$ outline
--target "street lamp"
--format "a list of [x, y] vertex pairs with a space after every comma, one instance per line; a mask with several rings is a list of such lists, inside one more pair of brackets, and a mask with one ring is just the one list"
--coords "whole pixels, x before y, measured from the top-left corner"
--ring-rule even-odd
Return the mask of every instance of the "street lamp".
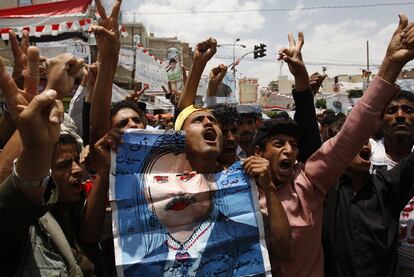
[[233, 44], [233, 75], [235, 78], [235, 70], [236, 72], [234, 64], [235, 62], [235, 47], [236, 43], [240, 41], [240, 38], [236, 38], [236, 39]]

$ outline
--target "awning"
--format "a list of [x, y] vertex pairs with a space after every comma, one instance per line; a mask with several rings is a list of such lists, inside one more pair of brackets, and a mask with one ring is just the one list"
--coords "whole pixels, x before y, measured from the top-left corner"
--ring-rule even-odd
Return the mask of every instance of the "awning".
[[92, 0], [66, 0], [68, 1], [53, 2], [41, 4], [17, 7], [16, 8], [0, 9], [0, 32], [2, 40], [8, 40], [9, 38], [8, 31], [12, 30], [16, 32], [18, 36], [22, 37], [22, 31], [25, 30], [29, 31], [29, 35], [33, 37], [52, 36], [58, 36], [64, 34], [68, 35], [69, 34], [81, 33], [87, 30], [92, 22], [91, 18], [87, 18], [89, 6]]

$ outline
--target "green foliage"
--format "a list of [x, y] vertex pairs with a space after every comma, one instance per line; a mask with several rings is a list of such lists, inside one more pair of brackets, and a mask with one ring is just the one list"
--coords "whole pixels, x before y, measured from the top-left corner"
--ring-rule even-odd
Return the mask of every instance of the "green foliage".
[[315, 107], [321, 109], [325, 109], [327, 108], [326, 103], [326, 99], [324, 98], [319, 98], [321, 99], [317, 99], [315, 103]]
[[270, 118], [274, 118], [278, 113], [278, 111], [274, 111], [268, 110], [269, 111], [264, 111], [265, 114]]
[[347, 91], [349, 99], [350, 98], [358, 98], [362, 97], [363, 93], [363, 91], [358, 89], [352, 89]]

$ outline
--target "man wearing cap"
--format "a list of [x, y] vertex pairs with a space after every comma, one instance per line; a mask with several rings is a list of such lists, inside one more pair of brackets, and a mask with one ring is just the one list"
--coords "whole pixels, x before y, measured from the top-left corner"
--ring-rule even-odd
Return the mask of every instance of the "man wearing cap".
[[259, 125], [259, 121], [261, 117], [261, 114], [257, 106], [253, 105], [238, 105], [237, 109], [240, 119], [238, 129], [238, 140], [239, 146], [237, 150], [237, 154], [240, 159], [242, 159], [252, 155], [253, 153], [253, 147], [252, 142], [257, 129]]
[[[293, 259], [288, 262], [281, 262], [275, 270], [282, 276], [324, 276], [324, 270], [323, 251], [321, 241], [324, 197], [335, 182], [371, 135], [375, 133], [381, 123], [381, 113], [398, 90], [396, 86], [392, 85], [404, 65], [414, 57], [414, 51], [407, 46], [401, 43], [403, 31], [407, 25], [408, 21], [404, 15], [400, 15], [400, 24], [394, 34], [388, 47], [387, 52], [378, 74], [373, 80], [361, 100], [354, 108], [338, 135], [323, 144], [304, 164], [296, 163], [298, 153], [297, 142], [300, 132], [298, 125], [292, 120], [271, 120], [258, 130], [255, 142], [255, 154], [269, 160], [273, 181], [278, 187], [278, 193], [286, 212], [292, 229], [294, 253]], [[279, 53], [281, 59], [288, 63], [289, 69], [295, 77], [295, 83], [298, 76], [302, 80], [309, 78], [301, 55], [301, 50], [303, 43], [303, 34], [299, 33], [298, 45], [293, 39], [293, 35], [289, 34], [290, 48], [281, 49]]]
[[[192, 106], [189, 106], [181, 112], [177, 118], [175, 125], [175, 130], [182, 130], [186, 132], [186, 157], [189, 162], [192, 169], [198, 173], [217, 173], [225, 168], [218, 162], [218, 158], [221, 153], [222, 147], [222, 133], [219, 127], [217, 120], [209, 110]], [[272, 266], [281, 259], [285, 259], [291, 256], [291, 243], [290, 230], [286, 216], [282, 206], [276, 193], [270, 193], [271, 196], [268, 207], [270, 220], [269, 232], [266, 237], [270, 247], [270, 258]], [[258, 183], [267, 191], [272, 191], [268, 188], [274, 187], [270, 175], [269, 162], [263, 158], [257, 157], [251, 157], [256, 159], [246, 161], [243, 165], [248, 174], [257, 178]]]

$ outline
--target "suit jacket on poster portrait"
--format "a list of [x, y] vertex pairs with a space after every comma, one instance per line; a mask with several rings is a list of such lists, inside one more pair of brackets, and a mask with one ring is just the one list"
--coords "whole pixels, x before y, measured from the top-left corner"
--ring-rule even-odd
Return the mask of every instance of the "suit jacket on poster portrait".
[[[220, 214], [214, 225], [203, 253], [197, 272], [195, 276], [244, 276], [249, 275], [260, 276], [264, 276], [265, 267], [261, 252], [259, 233], [259, 229], [252, 226], [234, 221]], [[168, 251], [167, 241], [153, 251], [139, 263], [135, 264], [124, 270], [125, 276], [174, 276], [167, 272], [165, 268]]]

